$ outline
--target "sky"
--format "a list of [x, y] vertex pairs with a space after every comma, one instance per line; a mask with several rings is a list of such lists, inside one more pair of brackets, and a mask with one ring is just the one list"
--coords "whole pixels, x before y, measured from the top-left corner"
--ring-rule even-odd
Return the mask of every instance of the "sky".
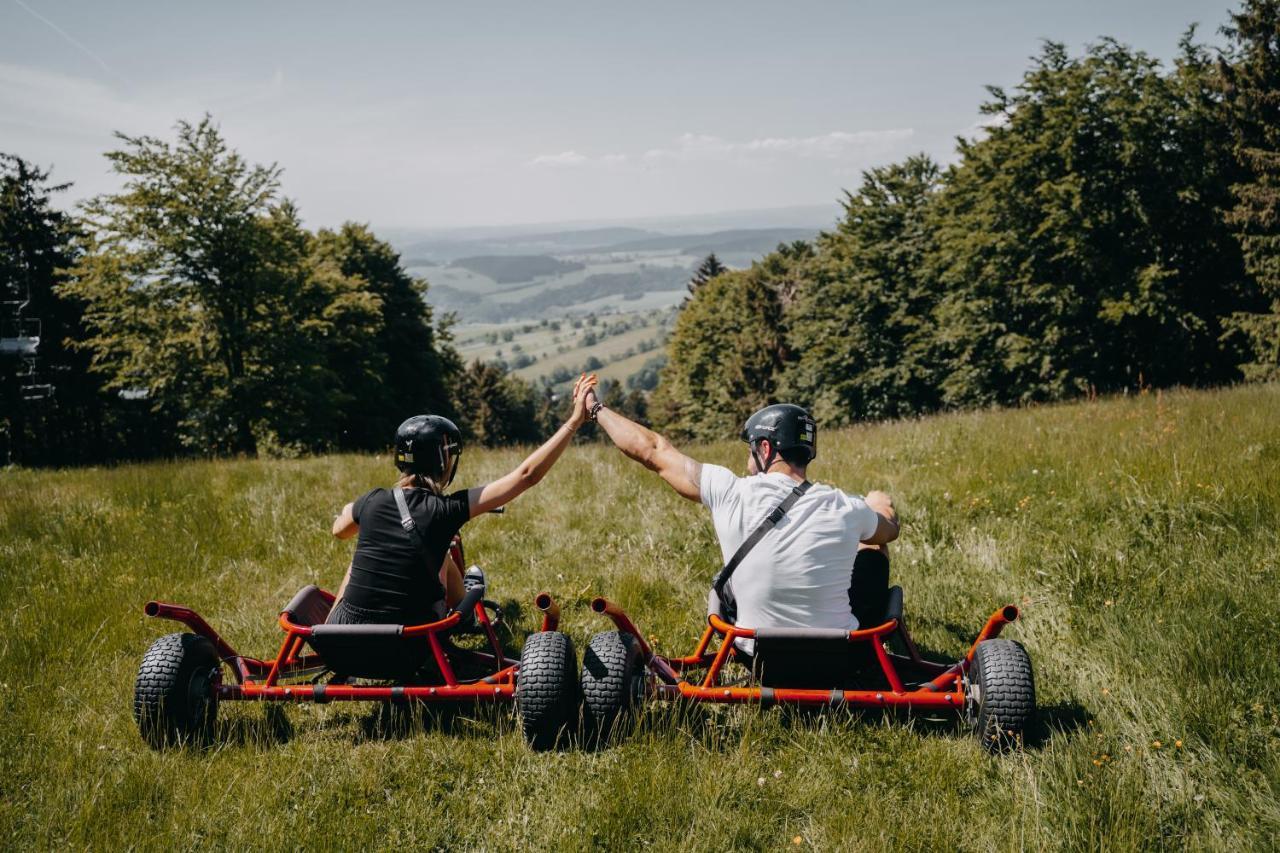
[[54, 180], [75, 182], [63, 204], [120, 187], [102, 154], [118, 144], [112, 132], [173, 138], [173, 124], [211, 113], [231, 145], [251, 160], [283, 167], [283, 190], [313, 228], [354, 220], [395, 227], [430, 228], [630, 219], [829, 203], [857, 184], [862, 170], [922, 151], [950, 161], [956, 136], [978, 134], [986, 85], [1015, 86], [1044, 39], [1065, 42], [1073, 52], [1106, 34], [1169, 61], [1187, 24], [1199, 22], [1201, 38], [1215, 44], [1230, 7], [1222, 0], [1107, 0], [972, 2], [664, 2], [326, 2], [107, 3], [78, 0], [0, 0], [0, 149], [53, 169]]

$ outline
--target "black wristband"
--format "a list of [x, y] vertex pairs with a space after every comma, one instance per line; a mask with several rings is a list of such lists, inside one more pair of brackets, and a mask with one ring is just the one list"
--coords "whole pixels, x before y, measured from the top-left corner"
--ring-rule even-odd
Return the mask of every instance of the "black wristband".
[[597, 421], [597, 417], [600, 410], [604, 408], [604, 404], [597, 400], [597, 402], [592, 405], [588, 414], [588, 419], [593, 422]]

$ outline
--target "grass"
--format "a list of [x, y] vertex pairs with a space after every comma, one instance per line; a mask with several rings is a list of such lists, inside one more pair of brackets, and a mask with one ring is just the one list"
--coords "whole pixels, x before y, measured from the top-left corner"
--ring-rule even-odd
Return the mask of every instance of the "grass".
[[[1025, 753], [993, 759], [953, 723], [890, 716], [794, 715], [775, 710], [649, 707], [626, 742], [598, 753], [531, 754], [507, 710], [468, 715], [447, 732], [428, 726], [388, 734], [366, 706], [271, 707], [225, 703], [220, 714], [221, 745], [209, 751], [150, 751], [138, 738], [129, 708], [137, 661], [152, 640], [175, 627], [145, 619], [140, 606], [152, 597], [189, 604], [246, 653], [272, 654], [278, 641], [274, 612], [303, 583], [337, 584], [351, 548], [328, 537], [328, 522], [341, 502], [391, 477], [387, 457], [181, 463], [0, 475], [0, 835], [13, 848], [334, 847], [768, 849], [1268, 848], [1280, 834], [1280, 624], [1280, 386], [1185, 392], [1013, 411], [965, 414], [824, 433], [813, 476], [856, 492], [880, 486], [896, 494], [907, 527], [893, 559], [917, 642], [941, 656], [957, 656], [996, 605], [1014, 600], [1026, 615], [1005, 634], [1026, 644], [1036, 667], [1042, 727]], [[529, 599], [544, 587], [558, 595], [577, 647], [607, 625], [584, 606], [598, 592], [621, 602], [664, 652], [685, 652], [699, 632], [705, 589], [717, 565], [709, 517], [609, 448], [579, 445], [505, 516], [481, 519], [467, 528], [469, 558], [486, 566], [496, 596], [511, 603], [514, 643], [536, 626]], [[518, 452], [467, 451], [460, 478], [469, 485], [494, 476], [518, 461]], [[742, 447], [730, 442], [691, 449], [701, 458], [741, 468]]]

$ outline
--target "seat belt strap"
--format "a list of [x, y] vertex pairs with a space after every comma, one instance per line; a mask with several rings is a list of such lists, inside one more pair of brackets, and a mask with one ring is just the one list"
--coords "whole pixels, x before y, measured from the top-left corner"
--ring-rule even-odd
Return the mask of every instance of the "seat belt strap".
[[400, 517], [402, 527], [411, 537], [423, 552], [427, 552], [429, 546], [422, 531], [416, 524], [412, 517], [402, 487], [393, 487], [393, 493]]
[[794, 487], [784, 500], [772, 511], [742, 544], [717, 575], [712, 585], [719, 599], [724, 601], [724, 588], [739, 565], [756, 545], [775, 527], [800, 498], [808, 491], [812, 484], [808, 479]]

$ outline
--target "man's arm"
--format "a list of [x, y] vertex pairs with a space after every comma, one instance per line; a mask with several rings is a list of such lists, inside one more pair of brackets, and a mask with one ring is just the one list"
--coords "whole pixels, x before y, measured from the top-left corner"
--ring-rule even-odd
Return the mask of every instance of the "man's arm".
[[884, 545], [897, 539], [900, 531], [900, 527], [897, 514], [890, 496], [882, 491], [871, 491], [865, 496], [865, 501], [877, 515], [877, 527], [873, 536], [862, 541], [874, 545]]
[[702, 464], [678, 451], [666, 438], [609, 409], [599, 408], [596, 421], [615, 444], [625, 455], [657, 473], [680, 495], [692, 501], [701, 501], [701, 478]]

